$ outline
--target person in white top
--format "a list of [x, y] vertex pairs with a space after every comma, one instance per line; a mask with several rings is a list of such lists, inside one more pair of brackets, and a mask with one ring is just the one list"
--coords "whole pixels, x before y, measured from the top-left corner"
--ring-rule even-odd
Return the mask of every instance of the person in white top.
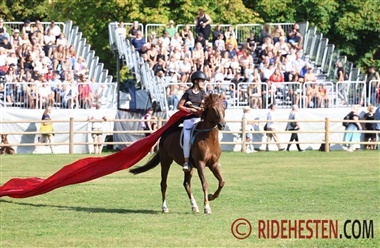
[[276, 111], [276, 106], [275, 104], [271, 104], [270, 106], [270, 110], [267, 116], [267, 122], [264, 128], [264, 132], [265, 131], [271, 132], [266, 134], [267, 136], [267, 138], [266, 143], [267, 141], [266, 147], [266, 151], [269, 151], [269, 142], [273, 139], [277, 146], [279, 151], [282, 151], [286, 149], [282, 148], [281, 148], [278, 137], [276, 132], [277, 130], [277, 126], [275, 120], [276, 120], [276, 116], [275, 109]]
[[51, 31], [51, 32], [56, 38], [60, 38], [59, 37], [61, 33], [61, 29], [57, 24], [56, 26], [55, 21], [51, 21], [50, 25], [46, 28], [45, 32], [47, 35], [50, 29]]
[[99, 110], [101, 107], [101, 103], [97, 103], [96, 106], [96, 110], [92, 112], [92, 116], [88, 116], [88, 121], [91, 122], [91, 126], [93, 142], [94, 146], [94, 154], [101, 154], [102, 149], [103, 133], [103, 121], [107, 121], [107, 119]]
[[[246, 132], [245, 138], [247, 143], [252, 142], [253, 138], [253, 135], [251, 131], [254, 131], [257, 124], [258, 123], [254, 122], [253, 116], [251, 114], [251, 108], [248, 106], [247, 106], [243, 108], [243, 114], [242, 118], [246, 120], [247, 121], [246, 130], [247, 134]], [[246, 147], [246, 153], [250, 153], [255, 152], [253, 144], [247, 144]]]
[[[294, 131], [291, 135], [290, 142], [294, 141], [299, 142], [298, 135], [296, 131], [297, 131], [300, 129], [298, 121], [298, 106], [294, 104], [288, 118], [289, 120], [288, 124], [287, 122], [286, 130], [289, 131]], [[297, 143], [296, 145], [299, 152], [303, 152], [303, 150], [301, 149], [299, 144]], [[286, 150], [286, 151], [290, 152], [289, 151], [291, 144], [289, 143]]]
[[119, 27], [115, 29], [116, 36], [117, 35], [122, 36], [124, 40], [125, 38], [126, 40], [126, 34], [127, 32], [125, 27], [124, 26], [124, 22], [120, 22], [118, 26]]

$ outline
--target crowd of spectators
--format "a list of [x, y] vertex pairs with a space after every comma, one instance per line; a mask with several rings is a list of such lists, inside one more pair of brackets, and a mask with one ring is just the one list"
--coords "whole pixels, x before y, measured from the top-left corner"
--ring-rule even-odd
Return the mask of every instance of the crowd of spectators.
[[[189, 83], [189, 77], [194, 71], [202, 70], [210, 79], [207, 90], [225, 94], [226, 98], [234, 99], [233, 105], [238, 101], [253, 108], [265, 108], [272, 103], [312, 108], [329, 107], [332, 101], [331, 96], [332, 88], [317, 80], [316, 71], [312, 63], [306, 62], [303, 49], [303, 35], [299, 30], [299, 24], [295, 23], [286, 33], [281, 25], [272, 26], [266, 23], [259, 34], [252, 29], [248, 40], [237, 40], [233, 26], [223, 27], [217, 24], [210, 33], [206, 28], [212, 20], [204, 13], [200, 13], [204, 17], [196, 16], [195, 21], [195, 29], [191, 30], [190, 25], [185, 25], [183, 29], [177, 31], [174, 27], [175, 22], [171, 20], [161, 35], [154, 31], [150, 33], [148, 37], [144, 37], [136, 20], [131, 30], [127, 30], [121, 22], [116, 30], [117, 35], [122, 34], [125, 38], [130, 39], [131, 43], [140, 54], [144, 61], [149, 64], [155, 75], [166, 83], [170, 83], [167, 89], [167, 97], [170, 105], [174, 104], [183, 91], [181, 84]], [[345, 75], [343, 63], [336, 64], [339, 75]], [[200, 20], [202, 20], [202, 28], [197, 28]], [[342, 106], [348, 103], [341, 99]], [[348, 79], [343, 77], [341, 81]]]
[[0, 18], [0, 103], [9, 106], [15, 106], [19, 105], [28, 108], [45, 108], [48, 106], [66, 108], [90, 108], [95, 106], [95, 102], [100, 100], [101, 93], [102, 88], [94, 84], [94, 80], [89, 80], [87, 64], [84, 58], [77, 55], [73, 45], [69, 46], [66, 38], [59, 25], [52, 21], [45, 27], [38, 19], [33, 23], [29, 20], [25, 21], [20, 29], [8, 30], [4, 24], [4, 20]]

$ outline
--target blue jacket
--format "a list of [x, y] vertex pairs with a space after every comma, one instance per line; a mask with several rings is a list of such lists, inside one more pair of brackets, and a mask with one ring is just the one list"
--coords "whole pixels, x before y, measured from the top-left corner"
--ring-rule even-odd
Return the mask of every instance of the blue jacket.
[[376, 130], [380, 130], [380, 105], [376, 110], [374, 114], [374, 120], [376, 120], [379, 122], [374, 123], [374, 129]]

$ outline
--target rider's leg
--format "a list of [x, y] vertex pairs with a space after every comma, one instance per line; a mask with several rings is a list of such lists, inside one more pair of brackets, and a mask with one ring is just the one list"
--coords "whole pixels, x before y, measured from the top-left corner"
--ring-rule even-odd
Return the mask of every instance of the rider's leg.
[[193, 123], [194, 123], [193, 119], [188, 119], [183, 122], [184, 133], [183, 142], [183, 149], [185, 164], [184, 162], [183, 169], [184, 171], [188, 171], [190, 169], [188, 164], [189, 160], [190, 150], [190, 136], [191, 128], [193, 127]]

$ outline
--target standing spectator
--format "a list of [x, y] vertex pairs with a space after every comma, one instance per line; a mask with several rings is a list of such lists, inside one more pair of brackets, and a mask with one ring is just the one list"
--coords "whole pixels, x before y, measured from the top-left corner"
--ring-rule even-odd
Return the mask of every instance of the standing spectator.
[[[257, 126], [257, 125], [256, 121], [255, 123], [251, 114], [251, 108], [248, 106], [247, 106], [243, 108], [243, 117], [241, 117], [247, 121], [246, 130], [247, 133], [245, 138], [247, 143], [248, 143], [252, 142], [253, 138], [253, 134], [252, 131], [254, 131]], [[256, 152], [256, 150], [254, 148], [253, 144], [247, 144], [246, 147], [246, 153], [249, 153]]]
[[267, 115], [267, 122], [264, 128], [264, 130], [270, 132], [266, 134], [267, 136], [267, 138], [266, 143], [267, 141], [266, 147], [266, 151], [269, 151], [269, 143], [272, 139], [272, 137], [275, 143], [276, 141], [276, 146], [277, 146], [279, 151], [282, 151], [286, 149], [282, 148], [281, 147], [277, 134], [277, 125], [275, 121], [276, 120], [276, 116], [275, 109], [276, 111], [276, 106], [275, 104], [271, 104], [269, 113]]
[[337, 81], [338, 85], [338, 97], [341, 101], [342, 106], [343, 105], [347, 105], [348, 103], [348, 85], [345, 83], [343, 82], [349, 79], [348, 76], [347, 72], [345, 71], [343, 65], [341, 61], [338, 61], [336, 65], [337, 69], [337, 73], [338, 79]]
[[[149, 108], [144, 116], [143, 116], [141, 124], [141, 128], [145, 131], [150, 131], [144, 134], [147, 137], [157, 129], [156, 126], [155, 118], [153, 115], [153, 108]], [[153, 146], [150, 152], [153, 153], [155, 148], [155, 146]]]
[[8, 37], [7, 30], [5, 26], [4, 27], [4, 22], [3, 18], [0, 18], [0, 43], [1, 41], [4, 37]]
[[219, 24], [217, 24], [214, 29], [212, 34], [213, 38], [212, 41], [214, 45], [215, 43], [215, 42], [219, 37], [221, 33], [223, 36], [223, 33], [221, 29], [221, 25]]
[[295, 23], [290, 31], [287, 35], [288, 42], [289, 42], [291, 46], [292, 46], [298, 50], [300, 50], [302, 49], [302, 45], [303, 37], [301, 33], [299, 31], [299, 25], [296, 23]]
[[136, 38], [137, 31], [141, 31], [139, 27], [139, 23], [138, 21], [134, 21], [132, 26], [128, 33], [128, 35], [130, 39]]
[[12, 35], [10, 39], [10, 43], [11, 43], [14, 50], [16, 51], [21, 44], [21, 40], [22, 40], [20, 36], [20, 32], [19, 29], [15, 29], [13, 32], [13, 37]]
[[93, 142], [94, 146], [94, 154], [101, 154], [102, 150], [103, 135], [103, 131], [102, 129], [103, 125], [102, 121], [107, 121], [107, 118], [100, 113], [99, 110], [101, 108], [101, 104], [97, 102], [96, 107], [96, 109], [91, 117], [88, 117], [88, 121], [91, 122], [91, 126]]
[[[346, 132], [345, 131], [343, 139], [345, 146], [346, 144], [348, 148], [347, 150], [348, 152], [352, 152], [359, 149], [360, 147], [359, 143], [360, 141], [361, 133], [357, 132], [357, 131], [361, 130], [361, 126], [359, 122], [357, 122], [361, 119], [359, 119], [358, 110], [359, 110], [358, 106], [353, 106], [351, 111], [349, 115], [349, 120], [352, 120], [347, 124], [349, 125], [345, 128]], [[344, 142], [353, 142], [350, 144], [348, 144]]]
[[261, 31], [261, 38], [263, 42], [264, 40], [264, 39], [268, 38], [272, 39], [272, 34], [271, 25], [268, 23], [266, 23]]
[[121, 21], [118, 25], [118, 26], [115, 30], [116, 35], [118, 36], [122, 36], [123, 39], [126, 39], [126, 34], [127, 32], [123, 21]]
[[[376, 122], [374, 124], [374, 129], [378, 132], [377, 135], [377, 140], [375, 141], [380, 142], [380, 106], [379, 104], [374, 114], [374, 119]], [[380, 150], [380, 145], [377, 145], [377, 149]]]
[[61, 33], [61, 28], [57, 25], [56, 25], [54, 20], [52, 20], [50, 24], [46, 29], [45, 33], [48, 34], [49, 30], [51, 30], [51, 32], [56, 38], [57, 39], [58, 39]]
[[29, 38], [33, 32], [30, 22], [30, 20], [26, 20], [25, 19], [24, 24], [22, 28], [22, 34], [24, 38], [24, 35]]
[[[52, 143], [53, 128], [53, 124], [52, 124], [50, 115], [52, 111], [52, 107], [51, 106], [47, 106], [49, 107], [46, 107], [43, 113], [41, 120], [46, 122], [42, 122], [41, 125], [39, 132], [40, 130], [41, 135], [39, 139], [40, 142], [43, 143]], [[49, 145], [51, 150], [51, 153], [54, 153], [53, 146], [51, 145]], [[38, 147], [37, 145], [33, 153], [37, 153]]]
[[[294, 104], [288, 118], [290, 120], [287, 124], [286, 129], [286, 131], [294, 131], [291, 135], [290, 141], [288, 142], [292, 142], [294, 141], [299, 142], [298, 133], [295, 131], [298, 131], [300, 129], [298, 120], [298, 116], [297, 111], [298, 113], [298, 106]], [[303, 150], [301, 149], [299, 144], [297, 143], [296, 145], [299, 152], [303, 152]], [[286, 151], [290, 152], [289, 151], [290, 148], [291, 144], [291, 143], [288, 143]]]
[[194, 18], [195, 29], [196, 33], [202, 33], [204, 37], [205, 40], [208, 41], [211, 31], [211, 26], [212, 20], [209, 15], [205, 13], [203, 9], [199, 8], [197, 17]]
[[371, 103], [375, 105], [377, 104], [376, 95], [380, 87], [380, 76], [378, 72], [376, 72], [375, 66], [372, 65], [368, 67], [366, 86], [367, 85], [365, 92], [366, 92], [367, 105]]
[[[365, 120], [372, 121], [374, 120], [374, 116], [375, 108], [372, 104], [368, 104], [370, 105], [367, 108], [368, 112], [364, 115], [363, 119]], [[365, 133], [364, 136], [365, 142], [376, 142], [376, 134], [374, 133]], [[374, 131], [375, 129], [375, 123], [364, 123], [364, 126], [363, 124], [364, 129], [370, 131]], [[375, 146], [376, 145], [368, 144], [366, 146], [367, 151], [368, 150], [374, 150]]]
[[250, 32], [250, 36], [247, 40], [247, 47], [250, 52], [252, 57], [256, 57], [257, 56], [256, 53], [257, 46], [254, 30], [251, 30]]
[[174, 36], [176, 32], [176, 28], [174, 26], [174, 22], [175, 21], [171, 20], [170, 19], [169, 24], [167, 28], [165, 28], [165, 32], [168, 32], [169, 33], [169, 37], [171, 38], [174, 37]]

